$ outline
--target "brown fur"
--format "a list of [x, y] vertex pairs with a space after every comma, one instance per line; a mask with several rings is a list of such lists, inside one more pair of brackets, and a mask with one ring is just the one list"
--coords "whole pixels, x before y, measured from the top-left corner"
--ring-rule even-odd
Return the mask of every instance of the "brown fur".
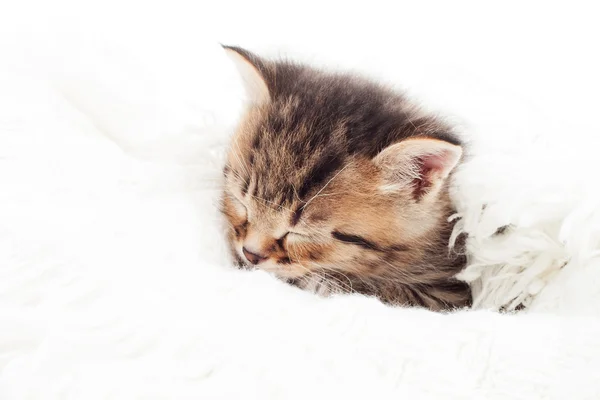
[[226, 165], [222, 210], [229, 224], [228, 239], [234, 256], [239, 263], [250, 266], [241, 250], [244, 246], [265, 259], [256, 265], [303, 288], [329, 292], [350, 291], [376, 296], [387, 303], [418, 306], [441, 310], [470, 305], [471, 295], [467, 285], [454, 279], [465, 263], [464, 256], [451, 252], [447, 246], [453, 225], [447, 219], [454, 212], [448, 195], [446, 175], [438, 174], [436, 159], [430, 164], [413, 154], [429, 147], [442, 149], [437, 153], [445, 161], [444, 151], [461, 145], [448, 127], [433, 117], [422, 114], [402, 96], [374, 83], [346, 74], [331, 74], [288, 62], [266, 61], [240, 48], [227, 48], [239, 55], [252, 66], [268, 90], [268, 97], [250, 106], [233, 138]]

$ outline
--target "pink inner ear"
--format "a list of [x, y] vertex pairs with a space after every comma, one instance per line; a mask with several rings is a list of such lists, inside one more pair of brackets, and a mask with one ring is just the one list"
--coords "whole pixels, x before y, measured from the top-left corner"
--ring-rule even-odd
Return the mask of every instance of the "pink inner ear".
[[432, 172], [436, 172], [443, 171], [447, 166], [449, 153], [445, 151], [437, 154], [430, 154], [421, 156], [416, 159], [415, 162], [418, 166], [419, 172], [419, 178], [413, 179], [414, 195], [415, 199], [420, 199], [429, 189], [432, 185], [434, 177]]
[[421, 172], [427, 172], [433, 170], [437, 171], [441, 171], [445, 169], [447, 164], [449, 155], [447, 151], [436, 154], [432, 154], [420, 157], [419, 156], [421, 167]]

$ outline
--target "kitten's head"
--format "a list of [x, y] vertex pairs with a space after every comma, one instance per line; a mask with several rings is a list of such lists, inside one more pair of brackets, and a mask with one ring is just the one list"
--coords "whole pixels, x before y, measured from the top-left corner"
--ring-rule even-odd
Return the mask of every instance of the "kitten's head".
[[229, 223], [229, 241], [236, 258], [247, 266], [256, 266], [283, 278], [294, 279], [313, 276], [341, 275], [365, 282], [384, 279], [401, 284], [432, 284], [447, 281], [457, 272], [457, 258], [449, 254], [447, 247], [451, 226], [447, 219], [452, 212], [447, 191], [447, 178], [462, 157], [461, 145], [447, 127], [432, 117], [423, 115], [403, 97], [383, 87], [350, 75], [328, 73], [292, 63], [267, 61], [243, 49], [227, 47], [243, 78], [250, 101], [249, 108], [232, 140], [224, 172], [225, 180], [222, 209]]

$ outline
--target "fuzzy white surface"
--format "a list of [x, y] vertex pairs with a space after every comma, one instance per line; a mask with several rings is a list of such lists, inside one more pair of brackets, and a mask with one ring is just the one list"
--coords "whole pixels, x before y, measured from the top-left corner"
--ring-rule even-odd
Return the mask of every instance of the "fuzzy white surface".
[[[592, 399], [600, 397], [600, 310], [599, 211], [594, 164], [598, 130], [585, 96], [575, 105], [569, 99], [600, 88], [594, 76], [598, 63], [576, 51], [586, 47], [586, 12], [569, 32], [578, 41], [565, 44], [564, 32], [553, 33], [552, 18], [570, 19], [569, 13], [546, 5], [547, 18], [536, 25], [546, 40], [537, 42], [539, 53], [527, 59], [529, 44], [539, 39], [527, 29], [538, 11], [534, 6], [488, 11], [474, 3], [450, 6], [426, 4], [395, 9], [368, 32], [347, 32], [349, 39], [335, 44], [325, 34], [306, 37], [306, 23], [268, 17], [257, 5], [225, 4], [215, 11], [194, 3], [150, 4], [105, 2], [83, 7], [74, 2], [66, 8], [42, 3], [0, 13], [0, 51], [0, 212], [0, 399], [191, 398], [379, 398]], [[288, 46], [313, 61], [359, 69], [402, 83], [428, 104], [463, 118], [457, 123], [473, 136], [472, 158], [455, 176], [460, 228], [469, 234], [470, 265], [463, 275], [481, 289], [476, 299], [479, 310], [443, 315], [420, 310], [387, 307], [368, 297], [346, 296], [324, 299], [291, 288], [263, 273], [237, 271], [228, 266], [216, 206], [223, 149], [244, 99], [234, 70], [215, 41], [219, 40], [255, 48]], [[578, 92], [558, 78], [551, 91], [543, 83], [567, 65], [546, 64], [557, 50], [581, 57], [571, 81]], [[316, 17], [307, 4], [295, 17], [313, 17], [310, 27], [344, 30], [344, 22], [325, 17], [338, 9], [322, 5]], [[491, 311], [516, 299], [530, 304], [529, 312], [503, 316]], [[494, 79], [473, 81], [467, 71], [487, 71]], [[374, 17], [368, 10], [348, 8], [349, 18]], [[524, 100], [510, 91], [518, 86], [537, 95]], [[430, 22], [442, 37], [418, 29]], [[460, 65], [438, 61], [454, 52]], [[388, 50], [403, 37], [398, 57]], [[491, 236], [499, 227], [512, 224], [504, 235]], [[529, 61], [518, 68], [512, 64], [521, 57]], [[502, 30], [508, 18], [512, 30]], [[521, 76], [514, 71], [538, 71]], [[216, 17], [237, 10], [226, 19]], [[555, 90], [557, 102], [547, 98]]]

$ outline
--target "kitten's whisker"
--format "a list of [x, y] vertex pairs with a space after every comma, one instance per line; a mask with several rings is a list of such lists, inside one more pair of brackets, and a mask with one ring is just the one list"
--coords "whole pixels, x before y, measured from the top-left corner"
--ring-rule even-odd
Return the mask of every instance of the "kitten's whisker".
[[343, 172], [350, 164], [348, 163], [329, 180], [313, 197], [306, 202], [302, 208], [303, 208], [307, 207], [310, 202], [314, 200], [333, 180]]
[[303, 202], [302, 201], [299, 197], [297, 191], [297, 190], [294, 184], [292, 183], [291, 185], [293, 189], [294, 196], [299, 202]]
[[318, 274], [323, 280], [324, 283], [328, 285], [332, 293], [337, 293], [341, 294], [346, 293], [355, 293], [355, 292], [352, 286], [349, 286], [344, 282], [338, 278], [324, 273]]
[[[254, 195], [248, 194], [251, 197], [259, 201], [273, 209], [280, 210], [287, 210], [291, 212], [293, 210], [282, 205], [276, 203]], [[271, 207], [270, 204], [274, 205], [276, 207]]]
[[238, 172], [232, 169], [231, 168], [231, 173], [244, 184], [244, 185], [249, 184], [248, 179], [243, 178]]
[[[293, 211], [292, 210], [274, 202], [270, 201], [255, 195], [250, 194], [249, 191], [245, 194], [261, 202], [266, 205], [267, 205], [271, 204], [275, 206], [275, 208], [271, 207], [271, 208], [279, 210], [284, 209], [289, 211]], [[247, 180], [243, 178], [234, 170], [231, 170], [235, 177], [236, 177], [240, 180], [245, 184], [247, 184]]]
[[311, 200], [316, 200], [318, 198], [332, 196], [346, 194], [342, 192], [338, 192], [336, 193], [324, 193], [319, 195], [315, 195]]
[[[294, 262], [295, 262], [311, 274], [322, 278], [325, 277], [324, 283], [330, 284], [341, 293], [348, 292], [353, 293], [355, 292], [352, 286], [352, 282], [347, 276], [342, 273], [342, 275], [348, 280], [349, 284], [348, 286], [343, 282], [339, 279], [329, 274], [317, 263], [311, 262], [311, 264], [316, 266], [320, 269], [316, 271], [310, 270], [298, 261], [296, 256]], [[291, 254], [291, 250], [289, 253]]]
[[[267, 200], [258, 196], [250, 194], [248, 191], [245, 195], [253, 198], [267, 206], [275, 210], [281, 210], [283, 209], [291, 212], [293, 210], [291, 209], [283, 206], [272, 201]], [[232, 171], [235, 177], [239, 179], [244, 184], [246, 184], [246, 180], [242, 178], [239, 174], [234, 171]]]
[[[352, 281], [351, 280], [348, 276], [343, 273], [336, 271], [331, 273], [336, 273], [343, 276], [348, 281], [348, 285], [335, 276], [330, 274], [326, 270], [321, 267], [320, 268], [319, 273], [324, 275], [325, 277], [335, 281], [339, 283], [338, 288], [341, 288], [343, 293], [345, 292], [356, 293], [356, 292], [353, 287]], [[314, 264], [318, 266], [318, 264], [314, 263]]]
[[311, 289], [315, 292], [317, 292], [319, 288], [320, 283], [321, 283], [318, 279], [314, 274], [309, 273], [301, 277], [303, 281], [304, 286], [303, 288], [304, 290]]
[[237, 151], [233, 150], [231, 152], [240, 166], [240, 167], [245, 174], [250, 175], [249, 171], [246, 166], [243, 162], [241, 157], [239, 153]]
[[235, 135], [233, 139], [232, 143], [237, 149], [238, 150], [233, 152], [234, 156], [235, 156], [247, 175], [250, 175], [250, 171], [247, 165], [243, 162], [242, 157], [243, 152], [242, 152], [238, 142], [240, 136], [236, 135]]
[[345, 284], [338, 279], [334, 277], [328, 276], [326, 274], [316, 273], [312, 273], [312, 278], [316, 283], [315, 287], [318, 289], [321, 287], [325, 288], [329, 293], [352, 293], [352, 287], [346, 287]]
[[[307, 271], [308, 274], [304, 276], [313, 280], [311, 281], [315, 283], [315, 291], [317, 291], [319, 287], [320, 282], [318, 282], [317, 277], [321, 277], [317, 274], [316, 274], [308, 268], [301, 263], [299, 261], [297, 255], [293, 255], [291, 251], [288, 251], [291, 257], [290, 258], [291, 260], [303, 269]], [[327, 281], [326, 279], [325, 283], [332, 284], [335, 288], [340, 289], [340, 287], [333, 281]], [[341, 292], [345, 291], [342, 288]]]
[[[363, 279], [360, 274], [354, 274], [354, 277], [364, 284], [364, 285], [368, 287], [372, 285], [371, 284]], [[344, 273], [341, 271], [337, 270], [333, 273], [339, 274], [343, 276], [350, 282], [351, 282], [351, 279]]]
[[397, 273], [408, 279], [404, 280], [399, 280], [396, 278], [389, 277], [385, 279], [387, 280], [397, 282], [401, 284], [407, 284], [408, 282], [415, 283], [424, 283], [424, 284], [428, 283], [428, 279], [419, 279], [419, 274], [410, 274], [403, 270], [398, 268], [389, 262], [382, 259], [381, 261], [393, 268], [394, 273]]

